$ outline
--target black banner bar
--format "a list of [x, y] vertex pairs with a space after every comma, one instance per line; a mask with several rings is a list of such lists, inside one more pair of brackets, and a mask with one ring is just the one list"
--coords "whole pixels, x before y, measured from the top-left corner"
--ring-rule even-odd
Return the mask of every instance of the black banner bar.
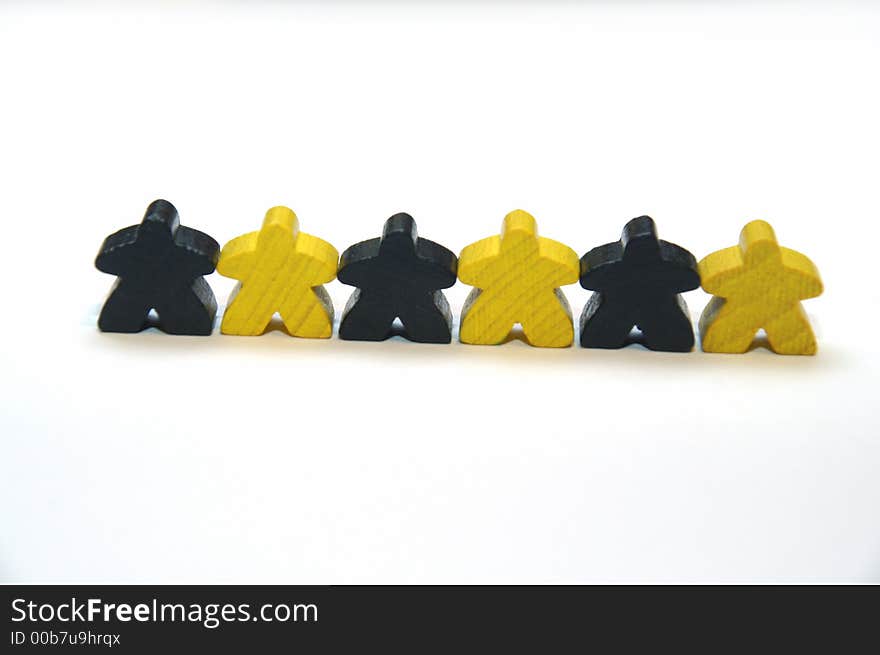
[[579, 652], [603, 645], [602, 651], [636, 648], [686, 648], [709, 652], [732, 645], [747, 648], [774, 646], [788, 651], [794, 644], [828, 648], [830, 652], [858, 652], [877, 642], [880, 616], [880, 588], [872, 586], [680, 587], [667, 586], [469, 587], [446, 586], [376, 587], [210, 586], [10, 586], [0, 587], [6, 628], [0, 652], [58, 652], [161, 653], [222, 651], [272, 653], [400, 652], [417, 653], [442, 647], [454, 653], [514, 646], [541, 652]]

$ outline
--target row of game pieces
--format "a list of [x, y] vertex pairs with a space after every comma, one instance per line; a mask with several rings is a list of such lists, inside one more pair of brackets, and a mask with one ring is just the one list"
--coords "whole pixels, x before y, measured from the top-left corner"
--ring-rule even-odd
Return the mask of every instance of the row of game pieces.
[[450, 343], [453, 317], [442, 291], [460, 281], [473, 287], [460, 316], [460, 340], [469, 344], [503, 344], [518, 323], [528, 343], [541, 347], [570, 347], [574, 337], [572, 314], [560, 287], [578, 282], [593, 292], [580, 317], [580, 340], [583, 347], [620, 348], [631, 342], [634, 327], [641, 331], [641, 343], [653, 350], [687, 352], [694, 347], [694, 331], [681, 293], [701, 287], [713, 295], [699, 322], [702, 349], [708, 352], [746, 353], [759, 329], [765, 330], [770, 349], [782, 354], [815, 354], [817, 342], [800, 302], [823, 292], [818, 270], [806, 256], [778, 245], [771, 225], [755, 220], [743, 227], [738, 245], [712, 253], [699, 262], [683, 247], [658, 239], [654, 221], [647, 215], [628, 221], [619, 240], [592, 249], [581, 258], [565, 244], [538, 235], [535, 219], [522, 209], [511, 212], [504, 219], [500, 235], [487, 237], [464, 248], [458, 256], [439, 244], [417, 236], [415, 220], [405, 212], [387, 219], [381, 237], [353, 244], [341, 254], [327, 242], [301, 231], [294, 211], [281, 206], [269, 209], [260, 229], [235, 238], [221, 248], [209, 235], [181, 225], [175, 207], [163, 199], [150, 204], [141, 223], [108, 236], [95, 262], [98, 269], [118, 277], [97, 321], [102, 332], [138, 332], [149, 325], [149, 312], [156, 310], [159, 328], [172, 334], [210, 335], [218, 306], [204, 275], [214, 272], [239, 280], [222, 319], [221, 333], [235, 335], [262, 335], [277, 312], [291, 336], [329, 339], [333, 331], [333, 306], [323, 284], [335, 279], [356, 288], [345, 307], [338, 332], [341, 339], [377, 341], [391, 337], [395, 320], [400, 319], [406, 339], [428, 343]]

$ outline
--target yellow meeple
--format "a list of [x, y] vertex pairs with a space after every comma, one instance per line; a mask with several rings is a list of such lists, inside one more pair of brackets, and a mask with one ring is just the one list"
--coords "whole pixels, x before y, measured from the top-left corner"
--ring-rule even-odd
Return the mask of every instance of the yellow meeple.
[[525, 211], [515, 210], [504, 218], [501, 234], [483, 239], [464, 248], [459, 256], [458, 273], [461, 281], [474, 287], [465, 304], [460, 320], [460, 341], [470, 344], [496, 344], [504, 342], [515, 324], [520, 324], [527, 341], [535, 347], [566, 347], [572, 344], [574, 333], [570, 308], [559, 287], [577, 282], [579, 278], [579, 260], [575, 251], [561, 243], [538, 235], [535, 219]]
[[338, 252], [332, 245], [314, 236], [300, 232], [297, 217], [288, 207], [278, 206], [268, 210], [260, 230], [242, 235], [228, 242], [222, 249], [217, 267], [219, 274], [241, 281], [231, 295], [221, 325], [221, 333], [235, 335], [258, 335], [264, 332], [275, 313], [279, 313], [288, 332], [295, 337], [328, 338], [332, 335], [333, 307], [327, 292], [320, 285], [334, 280], [337, 271]]
[[773, 229], [768, 223], [756, 219], [743, 228], [738, 245], [712, 253], [698, 263], [703, 290], [714, 295], [701, 316], [699, 327], [703, 351], [741, 354], [749, 349], [758, 330], [764, 328], [771, 349], [779, 354], [811, 355], [817, 352], [816, 340], [800, 301], [820, 295], [824, 289], [816, 266], [805, 255], [778, 245]]

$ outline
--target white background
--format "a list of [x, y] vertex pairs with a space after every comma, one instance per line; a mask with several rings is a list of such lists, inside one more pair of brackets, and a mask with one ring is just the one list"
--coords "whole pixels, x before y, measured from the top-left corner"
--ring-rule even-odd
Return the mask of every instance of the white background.
[[[880, 12], [869, 3], [596, 3], [156, 3], [131, 5], [23, 2], [0, 4], [0, 209], [3, 283], [0, 330], [0, 581], [341, 583], [350, 582], [880, 581], [880, 422], [877, 417], [878, 299], [877, 245], [880, 132]], [[302, 228], [342, 248], [375, 235], [392, 212], [410, 211], [423, 235], [455, 250], [498, 231], [503, 214], [519, 206], [536, 215], [541, 232], [582, 252], [617, 238], [626, 219], [652, 214], [662, 236], [702, 256], [736, 242], [742, 224], [757, 217], [771, 221], [781, 242], [810, 256], [823, 274], [827, 293], [806, 305], [820, 340], [819, 356], [784, 358], [760, 349], [743, 356], [531, 348], [518, 341], [499, 347], [302, 340], [274, 332], [259, 338], [99, 334], [94, 321], [113, 279], [94, 270], [93, 259], [105, 235], [139, 221], [147, 204], [159, 196], [176, 203], [183, 222], [224, 241], [258, 227], [268, 206], [286, 203], [298, 213]], [[222, 308], [234, 282], [214, 274], [209, 278]], [[577, 285], [564, 289], [577, 315], [589, 294]], [[696, 290], [686, 297], [695, 320], [709, 296]], [[328, 286], [339, 312], [351, 290], [335, 282]], [[468, 289], [459, 283], [448, 293], [457, 315]]]

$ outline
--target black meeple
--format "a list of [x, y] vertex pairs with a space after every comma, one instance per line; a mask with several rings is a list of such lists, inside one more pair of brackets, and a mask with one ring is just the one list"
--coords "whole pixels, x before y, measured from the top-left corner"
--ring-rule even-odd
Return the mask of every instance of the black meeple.
[[597, 348], [620, 348], [632, 342], [631, 333], [635, 326], [642, 332], [640, 343], [653, 350], [687, 352], [694, 346], [694, 332], [686, 304], [679, 294], [700, 287], [696, 260], [691, 253], [677, 245], [658, 239], [654, 222], [649, 216], [643, 216], [629, 221], [625, 226], [620, 240], [593, 249], [581, 258], [580, 285], [594, 292], [583, 310], [580, 321], [581, 346]]
[[214, 272], [219, 255], [219, 245], [213, 238], [199, 231], [180, 225], [177, 211], [172, 204], [164, 200], [157, 200], [150, 204], [141, 223], [121, 230], [106, 238], [95, 261], [96, 267], [103, 272], [118, 276], [100, 314], [98, 325], [103, 332], [137, 332], [149, 326], [148, 315], [154, 309], [158, 316], [158, 327], [170, 334], [211, 335], [217, 306], [213, 293], [203, 276]]
[[451, 251], [432, 241], [418, 237], [415, 220], [409, 214], [399, 213], [386, 220], [382, 237], [358, 243], [345, 250], [341, 256], [337, 277], [342, 283], [357, 287], [346, 305], [340, 324], [339, 335], [341, 339], [380, 341], [392, 336], [394, 320], [399, 318], [403, 326], [403, 336], [413, 341], [429, 343], [449, 343], [451, 339], [452, 316], [447, 300], [440, 290], [453, 286], [457, 278], [457, 258]]

